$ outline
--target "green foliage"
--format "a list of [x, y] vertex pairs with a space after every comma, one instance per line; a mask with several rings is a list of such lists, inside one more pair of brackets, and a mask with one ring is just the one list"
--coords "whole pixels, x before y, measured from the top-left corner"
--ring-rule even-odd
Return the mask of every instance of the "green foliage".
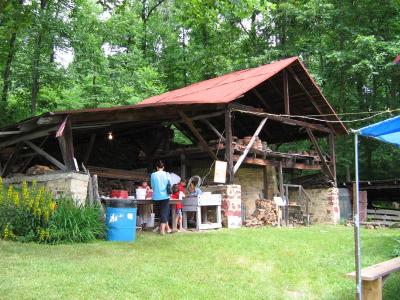
[[395, 240], [396, 242], [393, 252], [392, 256], [395, 257], [400, 257], [400, 239], [397, 239]]
[[7, 240], [32, 241], [44, 241], [46, 237], [46, 233], [45, 228], [49, 226], [49, 221], [55, 210], [55, 203], [51, 193], [46, 191], [44, 187], [37, 188], [35, 183], [28, 189], [26, 182], [23, 182], [21, 191], [17, 191], [11, 184], [6, 192], [3, 191], [2, 182], [0, 177], [0, 230], [1, 238]]
[[15, 240], [23, 242], [31, 242], [31, 241], [54, 244], [58, 243], [81, 242], [87, 242], [103, 238], [105, 234], [105, 226], [101, 216], [101, 211], [99, 207], [87, 206], [76, 206], [72, 199], [59, 199], [57, 203], [53, 198], [52, 194], [43, 187], [37, 188], [35, 181], [29, 189], [27, 183], [23, 181], [21, 191], [17, 191], [11, 184], [7, 190], [3, 190], [2, 181], [0, 177], [0, 238], [7, 240]]
[[101, 239], [105, 237], [105, 225], [102, 219], [101, 210], [99, 206], [76, 206], [72, 199], [60, 199], [58, 201], [57, 210], [51, 218], [47, 230], [48, 234], [44, 242], [53, 244], [60, 243], [66, 243], [89, 242], [97, 239]]
[[[376, 1], [290, 0], [286, 1], [246, 0], [198, 1], [155, 0], [133, 1], [60, 0], [56, 2], [48, 1], [7, 1], [0, 5], [0, 108], [2, 125], [28, 117], [32, 112], [34, 86], [38, 91], [34, 114], [55, 110], [133, 104], [148, 97], [235, 70], [256, 66], [289, 56], [299, 55], [338, 113], [375, 111], [400, 107], [400, 67], [392, 63], [400, 48], [400, 1]], [[360, 149], [361, 165], [361, 179], [369, 179], [400, 176], [398, 165], [399, 149], [371, 140], [363, 140]], [[340, 138], [337, 145], [337, 169], [339, 180], [344, 180], [347, 168], [353, 169], [352, 141], [348, 138]], [[389, 116], [383, 115], [378, 118], [348, 124], [352, 128], [358, 128]], [[353, 119], [366, 116], [356, 114], [342, 119]], [[69, 56], [72, 60], [70, 64], [60, 62]]]

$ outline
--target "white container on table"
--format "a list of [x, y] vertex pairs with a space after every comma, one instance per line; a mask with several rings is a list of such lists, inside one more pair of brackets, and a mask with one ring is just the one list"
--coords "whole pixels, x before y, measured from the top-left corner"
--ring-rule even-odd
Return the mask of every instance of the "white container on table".
[[142, 188], [137, 188], [136, 191], [136, 199], [141, 200], [145, 200], [146, 198], [146, 196], [147, 190]]

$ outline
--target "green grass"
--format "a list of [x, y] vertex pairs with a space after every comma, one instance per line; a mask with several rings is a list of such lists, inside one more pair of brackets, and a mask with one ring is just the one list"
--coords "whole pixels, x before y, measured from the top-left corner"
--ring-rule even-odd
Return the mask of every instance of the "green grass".
[[[0, 241], [0, 299], [56, 299], [209, 299], [354, 299], [354, 282], [344, 277], [344, 273], [354, 270], [353, 228], [341, 226], [314, 226], [309, 228], [282, 229], [274, 228], [224, 230], [201, 233], [190, 233], [161, 236], [151, 233], [140, 233], [135, 244], [102, 242], [56, 246], [8, 242]], [[362, 230], [363, 267], [389, 259], [393, 251], [396, 238], [400, 238], [400, 230]], [[384, 299], [395, 299], [400, 293], [400, 274], [394, 274], [388, 279], [384, 289]]]

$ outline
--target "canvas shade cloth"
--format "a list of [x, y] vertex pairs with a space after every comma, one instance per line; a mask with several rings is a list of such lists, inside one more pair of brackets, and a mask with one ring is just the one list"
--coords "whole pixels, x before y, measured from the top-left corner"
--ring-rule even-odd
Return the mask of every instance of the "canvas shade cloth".
[[363, 136], [375, 138], [384, 142], [391, 143], [400, 146], [400, 116], [396, 116], [396, 117], [385, 120], [365, 127], [358, 130], [358, 133]]

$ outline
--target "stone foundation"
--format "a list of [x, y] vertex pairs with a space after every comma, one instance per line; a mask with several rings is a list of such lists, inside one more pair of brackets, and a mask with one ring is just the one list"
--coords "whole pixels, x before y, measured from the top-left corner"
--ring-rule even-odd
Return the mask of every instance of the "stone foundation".
[[45, 186], [47, 190], [52, 191], [56, 198], [64, 196], [73, 198], [77, 204], [81, 204], [85, 203], [87, 196], [88, 187], [89, 175], [81, 173], [73, 172], [54, 172], [46, 174], [38, 175], [23, 176], [19, 176], [8, 178], [3, 179], [3, 183], [6, 185], [12, 184], [17, 187], [21, 185], [24, 180], [29, 184], [36, 180], [38, 186]]
[[306, 191], [309, 196], [311, 200], [309, 207], [310, 212], [312, 215], [312, 222], [327, 223], [338, 224], [340, 220], [339, 192], [338, 188], [321, 188], [319, 189], [306, 189]]

